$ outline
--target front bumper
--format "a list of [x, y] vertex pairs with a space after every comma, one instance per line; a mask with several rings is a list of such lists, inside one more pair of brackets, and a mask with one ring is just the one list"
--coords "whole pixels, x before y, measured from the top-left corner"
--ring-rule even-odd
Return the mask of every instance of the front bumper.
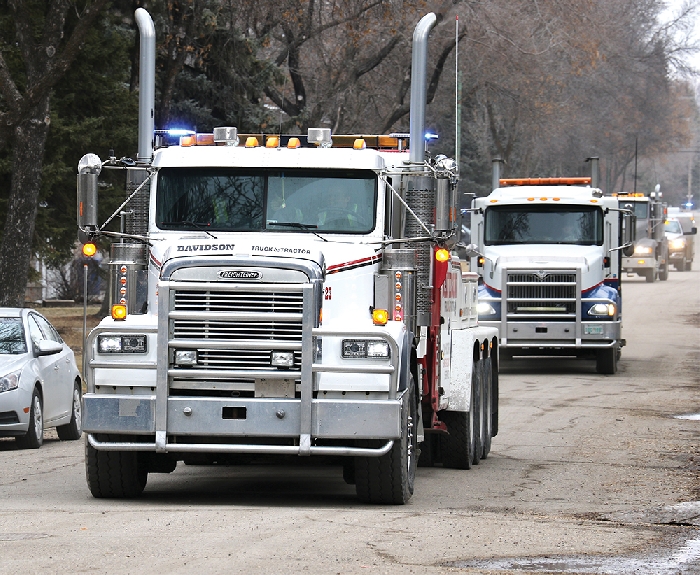
[[621, 321], [586, 321], [579, 324], [575, 322], [519, 321], [509, 321], [504, 331], [502, 322], [498, 321], [490, 322], [481, 320], [480, 325], [495, 327], [499, 329], [500, 347], [504, 349], [521, 349], [526, 348], [549, 349], [568, 349], [577, 350], [610, 348], [616, 345], [621, 345]]
[[[403, 356], [394, 336], [384, 328], [373, 331], [336, 331], [315, 327], [313, 335], [319, 337], [383, 338], [390, 344], [390, 359], [386, 363], [346, 365], [309, 364], [310, 374], [301, 380], [301, 397], [207, 397], [170, 395], [167, 390], [157, 387], [149, 394], [132, 394], [125, 385], [109, 393], [97, 393], [97, 386], [89, 385], [89, 391], [83, 397], [82, 425], [91, 445], [99, 450], [130, 450], [175, 453], [197, 452], [356, 456], [380, 456], [390, 450], [394, 440], [401, 437], [400, 421], [405, 392], [400, 391], [399, 368], [409, 359]], [[353, 392], [337, 391], [329, 399], [318, 387], [318, 374], [361, 374], [368, 389], [374, 386], [378, 376], [385, 376], [387, 384], [383, 392], [358, 390]], [[133, 365], [126, 363], [92, 361], [88, 366], [117, 371], [131, 372]], [[358, 447], [355, 440], [378, 440], [374, 448]], [[97, 438], [97, 434], [120, 435], [117, 441], [104, 441]], [[88, 381], [95, 381], [91, 368]]]
[[647, 269], [654, 270], [657, 266], [657, 262], [655, 258], [651, 256], [644, 257], [643, 255], [638, 257], [623, 258], [622, 263], [622, 269], [625, 271], [629, 271], [639, 269]]
[[28, 408], [31, 404], [31, 395], [20, 386], [19, 388], [0, 393], [0, 437], [5, 436], [13, 436], [22, 435], [26, 433], [28, 429], [30, 416], [28, 412], [24, 412], [24, 408]]

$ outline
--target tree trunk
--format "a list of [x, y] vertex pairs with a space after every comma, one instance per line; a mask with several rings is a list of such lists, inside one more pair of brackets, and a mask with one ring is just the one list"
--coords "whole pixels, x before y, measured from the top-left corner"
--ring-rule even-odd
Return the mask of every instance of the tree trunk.
[[44, 152], [49, 123], [49, 98], [47, 94], [34, 109], [33, 113], [15, 127], [12, 177], [5, 224], [0, 251], [0, 305], [11, 307], [23, 307], [30, 263], [33, 251], [32, 247], [41, 181]]

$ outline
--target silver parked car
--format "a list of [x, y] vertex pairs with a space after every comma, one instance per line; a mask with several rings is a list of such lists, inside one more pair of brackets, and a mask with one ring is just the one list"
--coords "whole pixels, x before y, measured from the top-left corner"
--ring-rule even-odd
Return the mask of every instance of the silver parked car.
[[44, 428], [56, 427], [59, 439], [76, 440], [82, 436], [81, 415], [82, 383], [73, 352], [46, 318], [34, 310], [17, 308], [0, 308], [0, 436], [14, 436], [22, 448], [38, 448], [42, 445]]

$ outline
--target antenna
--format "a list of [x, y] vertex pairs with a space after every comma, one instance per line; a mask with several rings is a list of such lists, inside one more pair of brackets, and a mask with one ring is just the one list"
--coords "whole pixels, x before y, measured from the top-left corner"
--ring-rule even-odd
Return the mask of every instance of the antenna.
[[458, 68], [459, 56], [458, 48], [459, 38], [459, 22], [458, 15], [456, 15], [455, 24], [455, 161], [457, 165], [457, 173], [459, 173], [460, 154], [461, 142], [460, 125], [461, 121], [459, 104], [460, 98], [459, 67]]

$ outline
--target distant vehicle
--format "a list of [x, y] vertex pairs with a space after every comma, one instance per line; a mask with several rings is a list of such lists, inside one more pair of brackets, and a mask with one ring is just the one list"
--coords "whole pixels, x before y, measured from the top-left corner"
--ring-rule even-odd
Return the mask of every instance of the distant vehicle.
[[0, 308], [0, 413], [0, 436], [14, 436], [20, 447], [34, 449], [42, 446], [44, 428], [56, 427], [59, 438], [65, 440], [77, 440], [82, 436], [81, 415], [82, 384], [73, 352], [45, 317], [34, 310], [17, 308]]
[[669, 249], [669, 260], [678, 271], [691, 271], [694, 257], [695, 243], [693, 236], [697, 234], [697, 228], [694, 221], [690, 218], [671, 218], [665, 221], [665, 234], [668, 241]]

